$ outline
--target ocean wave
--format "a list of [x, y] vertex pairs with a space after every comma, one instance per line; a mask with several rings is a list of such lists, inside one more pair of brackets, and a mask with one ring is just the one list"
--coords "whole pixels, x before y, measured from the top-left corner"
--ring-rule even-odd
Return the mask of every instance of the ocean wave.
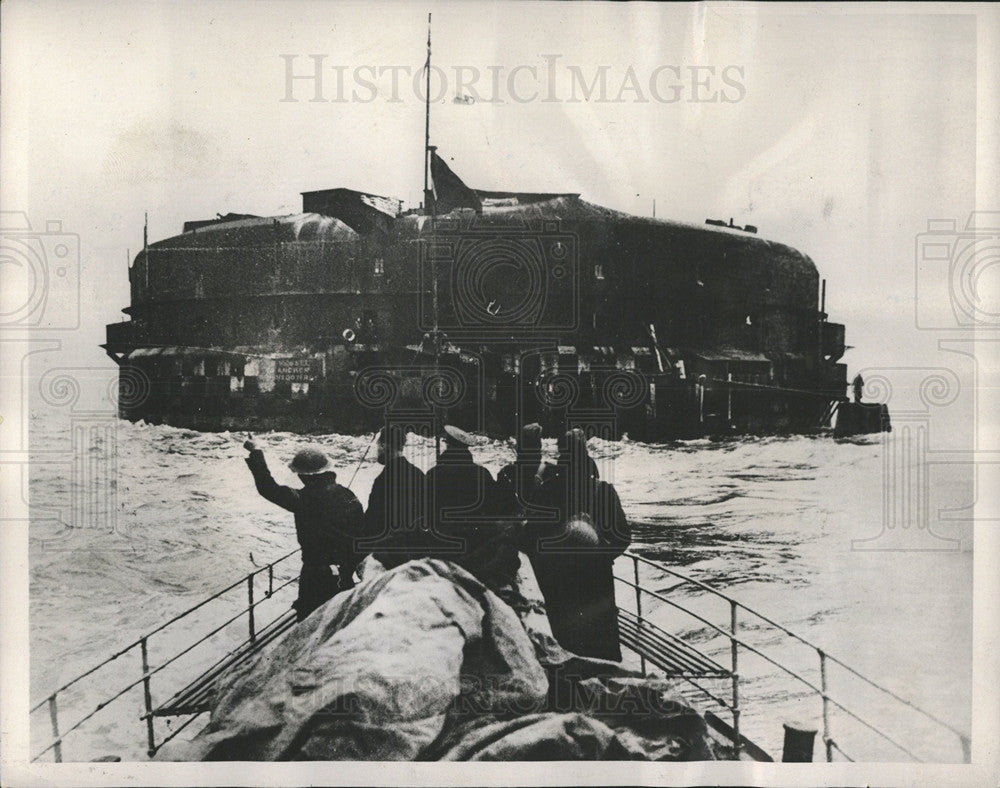
[[[717, 587], [798, 627], [821, 644], [858, 630], [885, 635], [885, 641], [864, 643], [890, 661], [907, 647], [897, 622], [909, 600], [900, 590], [926, 584], [927, 564], [897, 559], [898, 555], [854, 552], [851, 541], [877, 532], [884, 494], [882, 460], [886, 436], [837, 441], [824, 437], [769, 437], [719, 441], [701, 440], [652, 445], [636, 441], [591, 441], [590, 450], [618, 491], [633, 527], [633, 549]], [[244, 462], [243, 433], [202, 433], [156, 425], [117, 422], [114, 445], [94, 446], [88, 457], [100, 459], [114, 451], [115, 469], [108, 480], [82, 475], [71, 453], [39, 455], [47, 464], [32, 468], [29, 493], [38, 520], [29, 527], [32, 692], [46, 692], [69, 676], [65, 655], [72, 654], [72, 668], [87, 667], [128, 641], [260, 565], [295, 548], [295, 531], [291, 515], [259, 498]], [[371, 436], [274, 434], [256, 434], [278, 482], [299, 486], [285, 464], [303, 445], [319, 444], [333, 457], [341, 477], [364, 503], [378, 467]], [[945, 651], [971, 631], [970, 605], [954, 604], [927, 632], [928, 644]], [[711, 594], [650, 575], [658, 589], [704, 607], [712, 619], [728, 626], [729, 605]], [[494, 473], [515, 458], [512, 441], [485, 441], [473, 455]], [[67, 425], [32, 420], [42, 449], [72, 446]], [[946, 585], [961, 579], [962, 554], [941, 553], [932, 574]], [[405, 453], [424, 469], [433, 464], [433, 439], [411, 437]], [[972, 494], [970, 479], [943, 489], [940, 506], [959, 507]], [[660, 605], [648, 609], [678, 631], [713, 640]], [[968, 666], [944, 663], [923, 668], [943, 680]], [[760, 677], [763, 697], [771, 697], [777, 684]], [[553, 459], [556, 442], [546, 438], [544, 452]]]

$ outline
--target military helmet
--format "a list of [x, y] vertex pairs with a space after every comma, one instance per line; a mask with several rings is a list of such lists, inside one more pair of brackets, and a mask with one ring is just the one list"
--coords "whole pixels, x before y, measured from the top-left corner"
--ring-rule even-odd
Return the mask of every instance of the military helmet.
[[316, 446], [312, 446], [299, 450], [287, 467], [298, 475], [313, 475], [334, 470], [333, 463], [322, 449]]

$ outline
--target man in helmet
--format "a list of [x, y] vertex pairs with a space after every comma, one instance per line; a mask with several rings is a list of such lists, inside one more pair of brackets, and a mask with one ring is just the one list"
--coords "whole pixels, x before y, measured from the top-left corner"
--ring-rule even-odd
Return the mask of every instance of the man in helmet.
[[[297, 538], [302, 549], [302, 570], [299, 581], [299, 595], [294, 606], [299, 622], [338, 592], [353, 587], [353, 572], [363, 556], [358, 553], [356, 543], [363, 535], [363, 508], [351, 491], [337, 483], [332, 462], [322, 449], [315, 447], [305, 448], [296, 453], [288, 467], [299, 476], [304, 486], [300, 490], [277, 484], [269, 472], [262, 450], [256, 442], [249, 440], [243, 445], [249, 452], [246, 462], [252, 473], [257, 490], [263, 497], [294, 514]], [[338, 566], [339, 585], [331, 570], [332, 563]]]

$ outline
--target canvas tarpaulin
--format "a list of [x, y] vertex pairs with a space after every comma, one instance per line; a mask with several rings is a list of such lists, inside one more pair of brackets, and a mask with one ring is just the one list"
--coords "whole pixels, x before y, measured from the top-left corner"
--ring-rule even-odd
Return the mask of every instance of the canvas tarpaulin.
[[669, 696], [662, 681], [640, 678], [610, 663], [580, 658], [557, 647], [536, 602], [522, 597], [518, 612], [455, 563], [424, 558], [365, 578], [358, 586], [335, 597], [250, 662], [234, 670], [217, 689], [209, 724], [189, 742], [173, 742], [158, 756], [164, 760], [398, 760], [651, 759], [712, 759], [702, 716]]

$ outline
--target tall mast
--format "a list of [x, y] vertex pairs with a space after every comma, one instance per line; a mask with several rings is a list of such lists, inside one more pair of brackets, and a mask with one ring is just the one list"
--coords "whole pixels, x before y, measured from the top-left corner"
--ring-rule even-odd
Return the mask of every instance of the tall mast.
[[[436, 205], [429, 184], [431, 165], [431, 157], [435, 148], [430, 145], [429, 132], [430, 106], [431, 43], [431, 21], [432, 15], [429, 11], [428, 18], [427, 57], [425, 69], [425, 159], [424, 184], [425, 198], [425, 212], [429, 208], [432, 240], [435, 228]], [[437, 335], [439, 330], [438, 303], [438, 289], [436, 256], [432, 254], [431, 258], [434, 283], [433, 298], [433, 309], [434, 331], [436, 354], [436, 367], [437, 365], [438, 348]]]
[[[431, 40], [431, 23], [432, 15], [429, 11], [428, 18], [427, 56], [425, 67], [425, 145], [424, 178], [424, 199], [425, 213], [429, 208], [430, 216], [431, 243], [433, 244], [436, 208], [429, 183], [431, 155], [434, 149], [430, 144], [429, 131], [430, 109]], [[434, 373], [436, 378], [440, 368], [440, 345], [438, 287], [438, 273], [436, 257], [432, 250], [430, 257], [431, 261], [433, 285], [432, 304], [433, 319]], [[441, 438], [437, 423], [440, 408], [435, 407], [435, 458], [439, 458], [441, 451]]]
[[144, 288], [148, 291], [149, 283], [148, 250], [148, 210], [144, 215], [143, 242], [143, 260], [144, 282]]
[[425, 145], [424, 168], [424, 207], [425, 213], [430, 206], [431, 196], [429, 186], [430, 150], [429, 133], [430, 103], [430, 79], [431, 57], [431, 13], [428, 14], [427, 56], [425, 66]]

